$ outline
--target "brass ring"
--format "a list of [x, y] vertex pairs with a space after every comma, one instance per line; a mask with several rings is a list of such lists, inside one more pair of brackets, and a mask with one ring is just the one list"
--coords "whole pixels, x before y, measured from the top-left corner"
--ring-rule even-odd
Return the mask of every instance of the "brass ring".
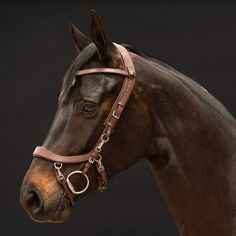
[[[77, 195], [80, 194], [84, 193], [87, 189], [89, 185], [89, 179], [87, 175], [81, 171], [77, 170], [78, 171], [74, 171], [69, 174], [66, 179], [67, 184], [72, 193]], [[76, 191], [74, 187], [69, 178], [73, 175], [75, 174], [80, 174], [85, 177], [86, 181], [87, 181], [86, 185], [84, 189], [80, 191]]]

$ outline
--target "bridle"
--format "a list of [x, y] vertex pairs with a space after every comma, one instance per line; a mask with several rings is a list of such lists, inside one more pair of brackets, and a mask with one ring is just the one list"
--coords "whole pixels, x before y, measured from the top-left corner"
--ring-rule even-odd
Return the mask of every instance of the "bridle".
[[[105, 127], [96, 144], [90, 152], [86, 154], [81, 155], [69, 156], [64, 156], [56, 154], [52, 152], [41, 146], [36, 147], [33, 153], [33, 157], [37, 157], [54, 163], [54, 166], [56, 178], [59, 183], [64, 189], [73, 207], [74, 201], [73, 194], [78, 195], [84, 193], [88, 189], [90, 181], [86, 173], [93, 164], [96, 164], [96, 169], [98, 173], [98, 182], [99, 186], [98, 189], [102, 192], [106, 190], [108, 182], [106, 172], [104, 166], [102, 162], [102, 157], [101, 152], [104, 144], [108, 142], [112, 131], [121, 115], [128, 101], [133, 89], [135, 82], [136, 75], [134, 66], [131, 58], [127, 50], [123, 46], [114, 43], [114, 44], [120, 53], [124, 65], [124, 69], [110, 68], [93, 68], [80, 70], [75, 74], [81, 76], [81, 75], [103, 73], [115, 74], [123, 76], [124, 78], [123, 84], [119, 94], [114, 103], [104, 123]], [[65, 177], [61, 171], [63, 164], [72, 164], [81, 163], [86, 162], [82, 170], [77, 170], [70, 173]], [[80, 191], [76, 191], [71, 181], [71, 176], [76, 175], [81, 175], [85, 178], [86, 184], [84, 188]]]

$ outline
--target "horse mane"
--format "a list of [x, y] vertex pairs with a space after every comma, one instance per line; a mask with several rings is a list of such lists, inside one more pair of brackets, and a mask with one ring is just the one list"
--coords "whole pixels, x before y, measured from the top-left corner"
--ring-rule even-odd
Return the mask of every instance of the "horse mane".
[[155, 66], [160, 68], [163, 70], [167, 71], [173, 75], [178, 79], [186, 86], [206, 104], [212, 108], [219, 114], [223, 116], [223, 118], [225, 118], [235, 127], [236, 127], [235, 122], [235, 116], [232, 112], [225, 108], [225, 106], [220, 102], [208, 91], [200, 85], [197, 82], [183, 74], [164, 62], [156, 58], [149, 56], [145, 54], [133, 47], [127, 44], [122, 44], [127, 50], [140, 56], [150, 61]]

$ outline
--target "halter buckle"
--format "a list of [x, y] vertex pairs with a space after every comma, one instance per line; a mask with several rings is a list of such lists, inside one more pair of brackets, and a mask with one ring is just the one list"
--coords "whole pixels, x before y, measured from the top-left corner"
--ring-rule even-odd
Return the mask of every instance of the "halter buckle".
[[115, 109], [112, 113], [112, 116], [116, 119], [118, 120], [120, 117], [121, 116], [117, 115]]

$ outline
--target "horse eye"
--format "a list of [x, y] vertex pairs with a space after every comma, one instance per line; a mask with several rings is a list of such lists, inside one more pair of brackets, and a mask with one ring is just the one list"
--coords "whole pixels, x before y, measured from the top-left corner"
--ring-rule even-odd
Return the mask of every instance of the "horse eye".
[[95, 104], [90, 103], [86, 103], [86, 105], [85, 103], [82, 109], [82, 112], [87, 113], [89, 113], [95, 111], [96, 107]]

